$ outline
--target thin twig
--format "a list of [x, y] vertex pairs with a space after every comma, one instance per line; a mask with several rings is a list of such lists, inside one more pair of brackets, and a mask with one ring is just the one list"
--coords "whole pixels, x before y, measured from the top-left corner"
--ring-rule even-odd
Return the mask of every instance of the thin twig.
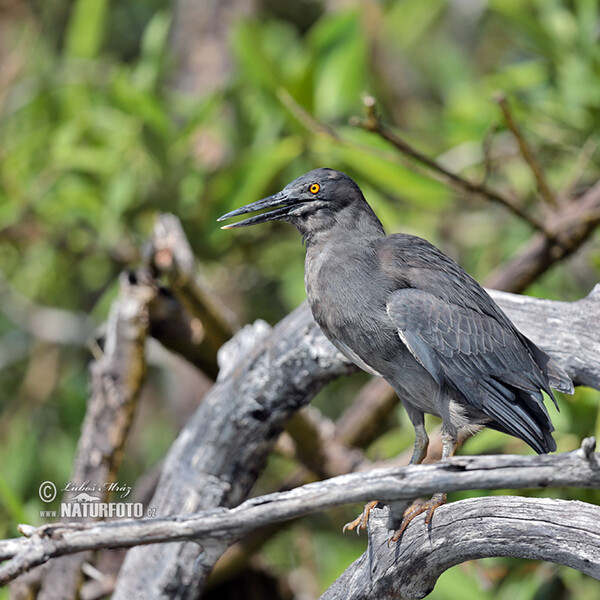
[[586, 141], [579, 152], [574, 165], [567, 178], [567, 180], [562, 189], [560, 195], [564, 198], [569, 198], [573, 196], [576, 188], [580, 181], [592, 157], [596, 151], [600, 142], [597, 136], [590, 136]]
[[448, 170], [433, 159], [416, 149], [382, 123], [376, 114], [375, 101], [372, 97], [368, 96], [364, 101], [367, 115], [365, 120], [354, 119], [350, 122], [354, 125], [377, 134], [392, 144], [398, 151], [423, 165], [436, 174], [445, 182], [464, 192], [501, 204], [549, 238], [551, 237], [544, 224], [534, 216], [530, 214], [513, 199], [504, 195], [484, 184], [473, 182]]
[[486, 185], [489, 178], [492, 172], [493, 165], [492, 162], [492, 148], [495, 134], [496, 134], [498, 127], [497, 123], [494, 123], [486, 130], [482, 146], [484, 171], [479, 185]]
[[277, 96], [279, 100], [303, 125], [307, 130], [322, 133], [339, 142], [343, 141], [333, 127], [317, 119], [297, 103], [288, 90], [282, 87], [277, 90]]
[[532, 150], [518, 126], [512, 114], [507, 98], [502, 92], [497, 92], [494, 97], [502, 112], [507, 125], [517, 141], [522, 157], [528, 165], [536, 181], [541, 197], [551, 206], [556, 208], [559, 204], [556, 197], [547, 182], [541, 167], [536, 158]]
[[353, 149], [374, 156], [391, 163], [396, 164], [400, 163], [407, 168], [419, 175], [431, 178], [424, 169], [419, 169], [408, 159], [401, 155], [363, 144], [354, 140], [343, 137], [331, 126], [321, 121], [304, 109], [292, 96], [285, 88], [278, 90], [277, 97], [283, 105], [298, 122], [310, 132], [322, 134], [338, 144], [347, 148]]

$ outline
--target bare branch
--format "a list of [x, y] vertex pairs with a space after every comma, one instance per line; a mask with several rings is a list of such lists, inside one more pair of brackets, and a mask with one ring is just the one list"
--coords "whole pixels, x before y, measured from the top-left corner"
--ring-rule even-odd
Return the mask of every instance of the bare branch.
[[501, 556], [543, 560], [568, 566], [600, 580], [600, 508], [582, 502], [572, 501], [494, 496], [465, 500], [440, 507], [427, 528], [421, 517], [407, 529], [397, 545], [388, 550], [386, 545], [391, 533], [388, 527], [389, 511], [387, 507], [372, 511], [369, 522], [369, 549], [343, 573], [322, 596], [321, 600], [398, 600], [412, 598], [422, 598], [430, 593], [440, 575], [449, 568], [469, 560]]
[[[138, 281], [132, 273], [122, 273], [120, 280], [120, 292], [118, 298], [113, 302], [107, 323], [103, 348], [98, 358], [90, 365], [91, 393], [79, 442], [74, 466], [70, 481], [76, 486], [87, 481], [100, 487], [115, 480], [121, 461], [124, 447], [132, 420], [145, 371], [144, 349], [148, 324], [148, 305], [156, 292], [155, 288]], [[85, 553], [53, 562], [51, 568], [35, 573], [15, 584], [24, 593], [24, 589], [41, 587], [47, 598], [74, 597], [80, 581], [82, 563], [90, 558]]]
[[[196, 264], [191, 248], [178, 218], [170, 214], [160, 214], [157, 219], [151, 236], [144, 250], [145, 260], [168, 280], [170, 291], [163, 290], [151, 307], [151, 330], [153, 335], [171, 349], [187, 357], [191, 357], [192, 362], [213, 378], [217, 377], [218, 369], [216, 359], [219, 348], [231, 338], [237, 327], [232, 316], [222, 307], [196, 272]], [[183, 335], [173, 335], [173, 325]]]
[[[447, 491], [518, 488], [575, 487], [595, 488], [600, 486], [600, 456], [593, 451], [595, 442], [590, 438], [579, 450], [557, 455], [521, 456], [516, 455], [494, 456], [461, 456], [434, 464], [375, 470], [336, 477], [291, 490], [250, 499], [231, 509], [222, 508], [202, 511], [192, 516], [96, 523], [72, 523], [47, 525], [37, 529], [26, 528], [27, 539], [0, 541], [0, 559], [11, 558], [10, 562], [0, 568], [0, 584], [5, 583], [24, 571], [55, 557], [82, 551], [110, 547], [123, 547], [160, 542], [192, 540], [201, 545], [203, 554], [220, 554], [233, 540], [259, 527], [296, 518], [322, 510], [350, 503], [360, 502], [376, 497], [384, 501], [408, 500], [442, 490]], [[594, 508], [594, 518], [598, 520], [600, 509]], [[596, 566], [600, 573], [600, 553]]]
[[[308, 307], [304, 304], [272, 329], [262, 321], [242, 329], [219, 353], [220, 373], [217, 381], [184, 428], [165, 459], [162, 476], [151, 504], [158, 514], [165, 515], [196, 511], [217, 506], [236, 506], [247, 496], [285, 422], [294, 412], [307, 403], [327, 381], [354, 370], [325, 338], [311, 317]], [[173, 579], [185, 580], [190, 598], [203, 587], [206, 576], [225, 547], [220, 547], [219, 552], [202, 553], [196, 544], [168, 544], [159, 548], [137, 548], [129, 552], [122, 568], [113, 599], [130, 598], [136, 589], [148, 597], [160, 596], [159, 590], [173, 585]], [[155, 574], [151, 582], [144, 574], [148, 569]], [[150, 583], [153, 591], [144, 590]]]
[[535, 217], [531, 215], [512, 198], [501, 193], [491, 188], [484, 183], [477, 183], [464, 178], [448, 170], [433, 159], [416, 149], [390, 129], [382, 124], [376, 113], [375, 106], [375, 100], [369, 96], [364, 99], [367, 113], [367, 118], [363, 120], [353, 119], [353, 124], [366, 130], [375, 133], [390, 143], [401, 153], [411, 158], [426, 167], [437, 176], [437, 178], [459, 190], [484, 199], [499, 203], [528, 223], [535, 229], [541, 232], [547, 237], [551, 237], [543, 223]]
[[491, 274], [486, 283], [490, 287], [515, 293], [522, 291], [553, 265], [576, 251], [588, 240], [600, 223], [600, 182], [598, 182], [577, 200], [564, 205], [550, 217], [548, 227], [551, 232], [552, 241], [542, 234], [536, 234], [515, 257]]
[[558, 201], [547, 182], [541, 167], [538, 162], [533, 152], [516, 122], [512, 114], [508, 100], [503, 92], [498, 92], [495, 96], [495, 100], [500, 107], [507, 125], [517, 141], [522, 157], [528, 165], [536, 181], [541, 196], [551, 207], [558, 207]]

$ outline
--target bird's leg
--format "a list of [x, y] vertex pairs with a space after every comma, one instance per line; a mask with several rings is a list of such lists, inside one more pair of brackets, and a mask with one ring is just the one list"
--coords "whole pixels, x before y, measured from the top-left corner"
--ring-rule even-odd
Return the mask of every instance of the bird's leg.
[[426, 457], [429, 444], [429, 438], [424, 426], [424, 416], [421, 414], [419, 419], [413, 420], [413, 425], [415, 429], [415, 439], [413, 453], [408, 465], [421, 464]]
[[[427, 453], [429, 439], [424, 426], [423, 414], [416, 415], [410, 415], [415, 429], [415, 440], [413, 454], [408, 464], [418, 464], [423, 461]], [[371, 510], [376, 507], [379, 501], [369, 501], [364, 507], [362, 512], [357, 518], [350, 522], [345, 524], [343, 528], [343, 532], [356, 529], [358, 535], [361, 529], [366, 528]]]
[[359, 534], [361, 529], [366, 528], [368, 521], [369, 515], [372, 509], [376, 507], [379, 503], [379, 501], [371, 501], [364, 505], [362, 513], [352, 521], [347, 523], [343, 527], [343, 533], [347, 530], [352, 530], [356, 529], [357, 534]]
[[[431, 500], [416, 502], [410, 506], [404, 513], [402, 521], [399, 528], [392, 536], [389, 541], [394, 542], [399, 540], [407, 526], [415, 517], [424, 512], [428, 512], [424, 520], [427, 525], [432, 519], [435, 509], [447, 502], [447, 493], [438, 492], [432, 496]], [[456, 436], [443, 431], [442, 438], [443, 447], [442, 454], [442, 459], [453, 456], [458, 446], [458, 442]]]

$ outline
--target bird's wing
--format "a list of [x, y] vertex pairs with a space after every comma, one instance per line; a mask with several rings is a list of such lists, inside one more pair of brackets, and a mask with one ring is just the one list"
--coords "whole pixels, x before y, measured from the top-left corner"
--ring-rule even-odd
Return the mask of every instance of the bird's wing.
[[[527, 365], [533, 362], [534, 367], [543, 374], [541, 388], [551, 395], [548, 385], [562, 392], [573, 394], [573, 385], [569, 377], [558, 364], [519, 331], [483, 288], [459, 265], [430, 243], [420, 237], [404, 234], [397, 234], [384, 237], [379, 249], [380, 264], [386, 275], [394, 281], [397, 289], [413, 288], [425, 291], [456, 309], [463, 308], [467, 314], [479, 313], [482, 317], [491, 317], [501, 329], [505, 335], [509, 335], [521, 342], [519, 357], [525, 355], [527, 362], [521, 364], [521, 369], [528, 369]], [[474, 323], [479, 318], [475, 316]]]
[[552, 444], [549, 432], [553, 430], [540, 390], [544, 390], [553, 397], [544, 376], [527, 348], [513, 330], [492, 316], [470, 306], [456, 304], [427, 291], [408, 288], [392, 292], [387, 303], [387, 312], [401, 339], [416, 359], [440, 386], [447, 385], [459, 391], [470, 405], [486, 414], [499, 424], [501, 429], [524, 440], [539, 452], [547, 451]]
[[331, 341], [336, 348], [351, 361], [365, 371], [375, 376], [382, 377], [384, 376], [379, 372], [369, 365], [359, 356], [346, 344], [342, 341], [338, 339], [331, 339]]

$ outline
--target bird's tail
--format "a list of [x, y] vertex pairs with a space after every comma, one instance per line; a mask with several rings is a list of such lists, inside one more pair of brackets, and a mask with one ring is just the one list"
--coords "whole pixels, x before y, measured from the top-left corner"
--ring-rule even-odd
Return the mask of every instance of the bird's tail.
[[492, 416], [492, 421], [486, 426], [522, 439], [539, 454], [551, 452], [556, 450], [556, 444], [552, 436], [554, 428], [544, 404], [542, 393], [526, 390], [491, 379], [479, 381], [485, 392], [484, 404], [488, 415]]
[[559, 366], [557, 362], [528, 339], [526, 337], [531, 354], [545, 376], [547, 377], [550, 387], [558, 391], [568, 394], [574, 394], [574, 388], [573, 383], [568, 374]]

